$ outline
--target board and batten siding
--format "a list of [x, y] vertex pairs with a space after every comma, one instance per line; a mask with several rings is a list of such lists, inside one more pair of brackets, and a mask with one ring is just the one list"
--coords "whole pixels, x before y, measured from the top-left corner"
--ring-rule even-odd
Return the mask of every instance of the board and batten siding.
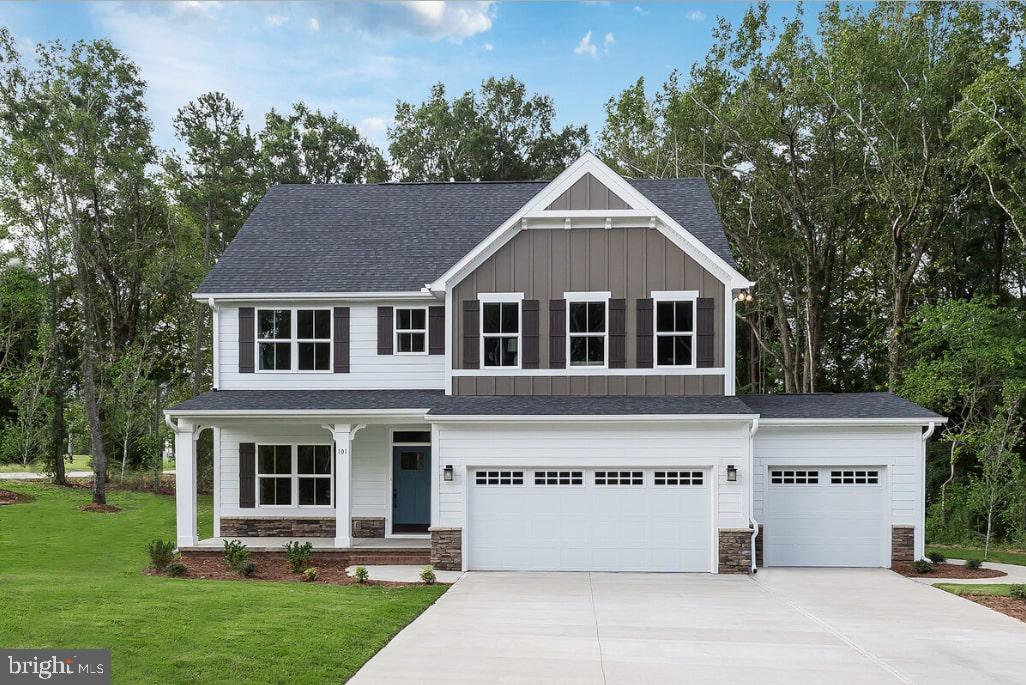
[[746, 464], [749, 445], [749, 421], [724, 423], [692, 423], [676, 426], [659, 423], [622, 423], [558, 425], [525, 422], [521, 424], [440, 424], [437, 429], [436, 464], [454, 465], [454, 481], [439, 480], [437, 526], [463, 528], [466, 524], [465, 467], [491, 466], [536, 467], [620, 467], [639, 468], [684, 466], [716, 467], [719, 473], [718, 486], [714, 494], [719, 528], [748, 527], [747, 483], [741, 476], [735, 483], [727, 483], [725, 473], [726, 464]]
[[309, 302], [254, 304], [255, 308], [293, 307], [328, 308], [342, 306], [349, 307], [350, 345], [349, 373], [295, 371], [266, 373], [258, 371], [251, 373], [239, 373], [239, 307], [231, 305], [220, 305], [218, 318], [219, 386], [221, 390], [253, 389], [444, 389], [444, 355], [419, 354], [413, 355], [378, 355], [378, 307], [384, 305], [395, 307], [424, 307], [425, 303], [389, 301], [369, 303], [325, 302]]
[[[538, 300], [540, 305], [539, 328], [539, 369], [549, 369], [549, 301], [563, 299], [566, 292], [609, 291], [613, 299], [626, 298], [626, 369], [637, 369], [637, 300], [651, 297], [651, 292], [676, 290], [697, 291], [700, 297], [712, 299], [714, 304], [714, 369], [724, 366], [724, 284], [657, 230], [640, 228], [529, 229], [521, 231], [453, 288], [453, 312], [463, 312], [463, 302], [477, 299], [479, 293], [522, 292], [526, 300]], [[463, 368], [463, 317], [453, 316], [452, 363], [455, 370]], [[720, 375], [720, 383], [693, 384], [680, 390], [685, 393], [722, 394], [722, 374], [709, 374]], [[535, 394], [545, 394], [544, 382], [530, 390]], [[563, 375], [561, 371], [554, 370], [553, 376]], [[463, 386], [466, 391], [477, 391], [469, 386]], [[596, 386], [595, 390], [602, 395], [605, 391]], [[614, 368], [608, 376], [617, 375]]]
[[916, 525], [916, 559], [924, 555], [924, 532], [922, 528], [923, 497], [922, 468], [922, 429], [918, 426], [781, 426], [763, 425], [754, 436], [754, 512], [757, 520], [763, 520], [768, 468], [775, 466], [881, 466], [886, 468], [889, 499], [890, 525]]

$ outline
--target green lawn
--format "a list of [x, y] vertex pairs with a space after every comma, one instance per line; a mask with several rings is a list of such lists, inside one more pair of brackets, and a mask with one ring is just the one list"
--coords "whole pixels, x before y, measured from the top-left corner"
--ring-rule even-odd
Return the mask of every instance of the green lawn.
[[[27, 466], [17, 463], [8, 463], [4, 464], [0, 464], [0, 473], [33, 472], [42, 472], [46, 469], [43, 465], [34, 463]], [[66, 466], [66, 471], [87, 471], [91, 470], [90, 459], [90, 455], [73, 455], [73, 462], [65, 462]]]
[[1006, 597], [1010, 596], [1010, 584], [969, 584], [939, 583], [934, 586], [952, 593], [958, 595], [989, 596], [1001, 596]]
[[[967, 559], [972, 558], [983, 559], [983, 548], [941, 545], [927, 545], [926, 553], [939, 552], [950, 558], [961, 559]], [[994, 562], [1021, 565], [1026, 565], [1026, 550], [1014, 549], [1004, 549], [991, 547], [987, 559]]]
[[[118, 514], [81, 513], [77, 507], [87, 502], [87, 491], [0, 480], [0, 486], [36, 497], [35, 502], [0, 507], [0, 645], [7, 647], [112, 647], [114, 683], [338, 683], [346, 680], [396, 633], [445, 592], [442, 586], [398, 588], [317, 585], [247, 581], [201, 581], [146, 576], [140, 572], [147, 563], [145, 544], [154, 537], [174, 539], [174, 498], [123, 491], [110, 492], [109, 501], [124, 509]], [[209, 530], [211, 523], [209, 496], [201, 501], [200, 530]]]

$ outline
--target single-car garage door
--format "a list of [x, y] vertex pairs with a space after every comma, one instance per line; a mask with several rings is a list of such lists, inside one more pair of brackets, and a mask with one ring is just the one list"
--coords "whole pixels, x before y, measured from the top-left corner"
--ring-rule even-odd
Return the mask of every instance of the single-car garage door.
[[886, 566], [886, 506], [885, 469], [850, 466], [838, 467], [774, 466], [769, 468], [766, 489], [764, 520], [764, 551], [766, 566], [806, 566], [871, 567]]
[[644, 571], [709, 571], [711, 566], [711, 503], [708, 471], [691, 467], [674, 469], [602, 468], [487, 468], [470, 469], [468, 516], [468, 568], [482, 570]]

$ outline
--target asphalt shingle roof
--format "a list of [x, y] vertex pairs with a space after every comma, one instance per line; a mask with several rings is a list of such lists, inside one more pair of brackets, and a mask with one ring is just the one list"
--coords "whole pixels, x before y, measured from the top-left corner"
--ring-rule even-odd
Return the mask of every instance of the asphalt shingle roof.
[[[416, 291], [440, 276], [539, 192], [547, 181], [520, 182], [285, 185], [272, 186], [199, 288], [199, 293], [376, 292]], [[733, 267], [734, 261], [705, 180], [691, 178], [666, 180], [633, 180], [629, 182]]]
[[837, 418], [941, 419], [937, 414], [889, 393], [820, 393], [809, 395], [665, 396], [447, 396], [440, 390], [223, 390], [208, 393], [185, 401], [171, 408], [174, 413], [197, 411], [348, 411], [391, 409], [428, 409], [431, 416], [504, 416], [600, 415], [733, 414], [743, 415], [758, 414], [764, 418], [831, 419]]

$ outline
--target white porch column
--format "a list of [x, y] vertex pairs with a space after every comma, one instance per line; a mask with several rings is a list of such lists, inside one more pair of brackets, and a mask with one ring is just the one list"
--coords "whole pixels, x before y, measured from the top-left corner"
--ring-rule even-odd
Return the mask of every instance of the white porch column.
[[184, 420], [180, 420], [176, 426], [169, 421], [166, 423], [173, 429], [175, 436], [176, 502], [177, 546], [182, 547], [194, 546], [197, 541], [196, 460], [195, 437], [198, 427]]
[[350, 496], [351, 482], [351, 441], [353, 432], [351, 424], [332, 424], [324, 427], [332, 432], [335, 445], [335, 497], [336, 531], [334, 544], [336, 548], [347, 548], [351, 546], [351, 500]]

